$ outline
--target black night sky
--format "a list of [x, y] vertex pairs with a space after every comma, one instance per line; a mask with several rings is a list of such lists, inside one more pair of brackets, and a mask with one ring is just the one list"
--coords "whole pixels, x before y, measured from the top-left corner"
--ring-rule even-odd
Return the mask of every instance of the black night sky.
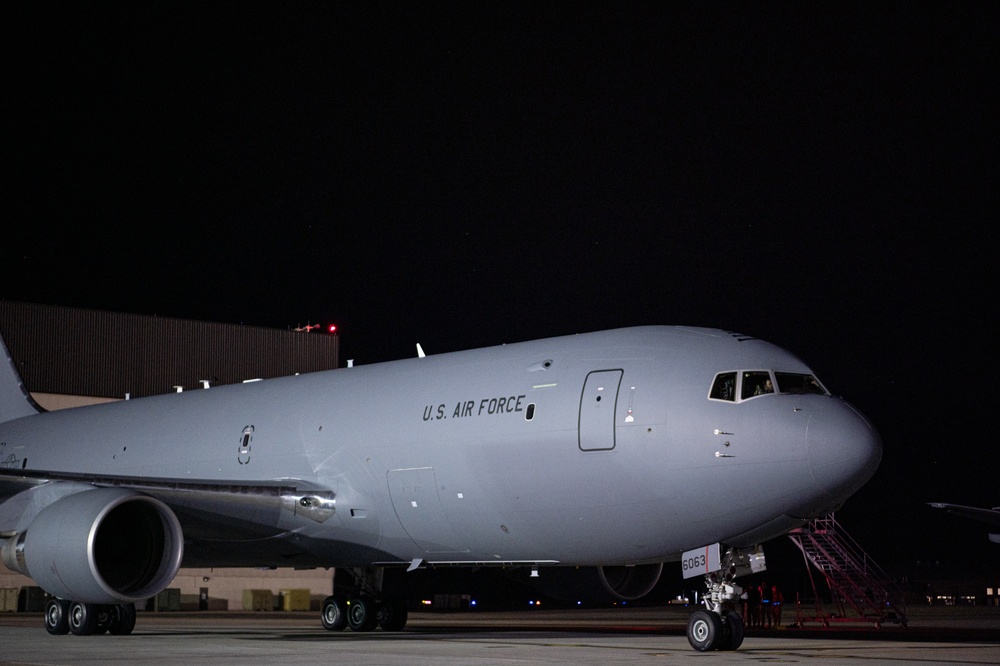
[[0, 299], [276, 327], [334, 321], [341, 327], [342, 357], [365, 363], [411, 356], [416, 342], [432, 353], [629, 325], [686, 324], [733, 329], [777, 343], [800, 355], [834, 392], [845, 396], [877, 422], [886, 446], [878, 475], [837, 517], [880, 563], [908, 570], [996, 567], [1000, 549], [986, 541], [986, 527], [933, 511], [925, 501], [1000, 506], [1000, 445], [994, 422], [997, 378], [995, 276], [1000, 100], [1000, 10], [986, 2], [775, 3], [612, 3], [598, 10], [575, 3], [483, 2], [403, 7], [366, 3], [35, 3], [4, 10], [4, 201]]

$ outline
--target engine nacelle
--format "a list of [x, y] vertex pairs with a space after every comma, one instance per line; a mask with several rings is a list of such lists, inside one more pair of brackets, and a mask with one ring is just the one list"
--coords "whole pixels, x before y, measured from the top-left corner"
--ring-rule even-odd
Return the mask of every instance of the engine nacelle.
[[633, 601], [642, 597], [649, 593], [660, 579], [663, 567], [663, 563], [629, 566], [602, 566], [573, 569], [558, 567], [542, 569], [538, 584], [539, 589], [550, 596], [567, 601], [585, 601], [595, 603], [623, 601]]
[[661, 577], [663, 567], [663, 563], [632, 566], [607, 566], [597, 567], [598, 576], [605, 590], [614, 595], [620, 600], [631, 601], [641, 598], [652, 590]]
[[170, 509], [160, 501], [133, 491], [114, 488], [101, 488], [68, 495], [41, 510], [24, 532], [8, 540], [3, 549], [3, 560], [8, 567], [30, 576], [42, 589], [59, 598], [97, 604], [132, 603], [153, 596], [168, 585], [179, 569], [183, 553], [183, 536], [179, 521]]

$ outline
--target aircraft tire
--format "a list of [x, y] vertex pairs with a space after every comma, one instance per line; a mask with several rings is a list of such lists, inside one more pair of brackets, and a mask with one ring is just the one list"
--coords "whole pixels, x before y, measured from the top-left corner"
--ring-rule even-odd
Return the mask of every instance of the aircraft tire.
[[347, 615], [345, 611], [344, 602], [340, 599], [334, 596], [329, 596], [322, 601], [321, 612], [321, 622], [324, 628], [329, 631], [339, 631], [344, 629], [347, 624]]
[[690, 644], [694, 649], [704, 652], [717, 649], [723, 634], [722, 620], [718, 614], [704, 610], [699, 610], [691, 615], [687, 627], [687, 637]]
[[741, 617], [736, 611], [729, 611], [724, 613], [723, 620], [723, 635], [719, 649], [722, 650], [737, 650], [742, 644], [744, 637], [744, 625]]
[[44, 619], [45, 627], [48, 633], [54, 635], [66, 635], [69, 631], [69, 625], [68, 621], [69, 609], [69, 602], [62, 599], [52, 598], [46, 602], [44, 610]]
[[378, 618], [378, 624], [384, 631], [401, 631], [405, 627], [408, 617], [408, 613], [405, 602], [401, 600], [391, 600], [379, 604], [377, 616]]
[[77, 636], [84, 636], [94, 634], [98, 625], [98, 616], [99, 614], [97, 605], [74, 601], [69, 603], [68, 621], [69, 629], [71, 633]]
[[136, 623], [136, 609], [134, 604], [121, 604], [108, 607], [109, 621], [107, 629], [109, 634], [116, 635], [128, 635], [132, 633]]
[[363, 596], [353, 598], [350, 600], [347, 612], [347, 621], [352, 631], [361, 632], [368, 632], [373, 630], [377, 627], [378, 621], [376, 604], [372, 598]]

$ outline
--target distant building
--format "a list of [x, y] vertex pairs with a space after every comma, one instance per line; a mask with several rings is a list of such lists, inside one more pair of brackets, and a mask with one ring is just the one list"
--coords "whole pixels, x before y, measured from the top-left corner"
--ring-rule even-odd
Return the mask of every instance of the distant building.
[[95, 310], [0, 301], [0, 330], [25, 385], [43, 408], [54, 400], [61, 407], [135, 397], [203, 388], [204, 382], [217, 385], [338, 368], [339, 338], [333, 335], [160, 317], [115, 313]]

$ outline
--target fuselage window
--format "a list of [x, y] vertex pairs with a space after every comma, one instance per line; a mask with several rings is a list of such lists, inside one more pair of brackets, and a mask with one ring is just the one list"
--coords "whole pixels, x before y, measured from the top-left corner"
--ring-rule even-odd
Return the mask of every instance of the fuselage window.
[[533, 419], [535, 408], [535, 403], [529, 403], [525, 410], [525, 420], [529, 421]]
[[736, 372], [727, 372], [718, 374], [715, 379], [712, 386], [709, 397], [711, 399], [731, 401], [735, 401], [736, 397]]
[[819, 382], [813, 375], [807, 374], [780, 372], [775, 372], [775, 377], [778, 389], [780, 393], [801, 394], [826, 394], [827, 392]]
[[741, 398], [744, 399], [766, 394], [774, 393], [774, 389], [769, 371], [745, 371], [742, 375], [742, 385]]

